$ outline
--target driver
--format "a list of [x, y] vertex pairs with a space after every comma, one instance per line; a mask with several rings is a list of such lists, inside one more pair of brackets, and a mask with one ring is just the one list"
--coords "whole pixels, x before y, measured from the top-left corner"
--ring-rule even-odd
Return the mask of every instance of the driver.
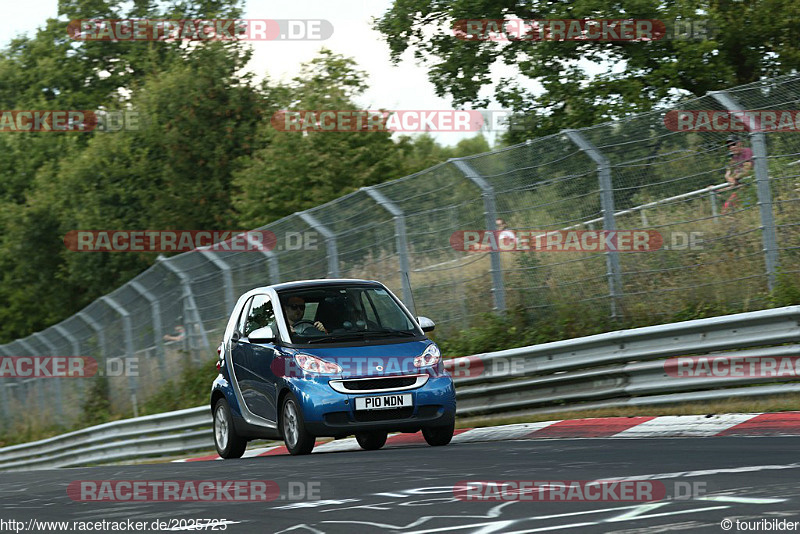
[[[284, 314], [287, 319], [289, 326], [291, 332], [296, 333], [294, 326], [300, 322], [302, 322], [305, 310], [305, 302], [303, 298], [298, 296], [291, 296], [283, 308]], [[317, 330], [328, 333], [324, 326], [320, 321], [317, 321], [312, 324]], [[311, 323], [311, 321], [306, 320], [307, 323]]]

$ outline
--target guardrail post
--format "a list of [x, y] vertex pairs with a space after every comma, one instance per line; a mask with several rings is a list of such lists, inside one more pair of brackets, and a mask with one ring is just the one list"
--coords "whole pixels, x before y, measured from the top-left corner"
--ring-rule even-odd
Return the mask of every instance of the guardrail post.
[[766, 137], [762, 127], [752, 115], [745, 113], [743, 108], [734, 98], [724, 91], [715, 91], [708, 93], [729, 111], [738, 111], [743, 113], [742, 121], [749, 133], [753, 154], [753, 165], [757, 188], [757, 193], [762, 235], [763, 250], [765, 257], [765, 267], [769, 291], [774, 289], [778, 264], [778, 252], [768, 168]]
[[[477, 186], [481, 191], [484, 204], [484, 211], [487, 230], [493, 233], [497, 230], [495, 222], [497, 214], [494, 188], [470, 165], [463, 159], [452, 158], [450, 160], [463, 175]], [[505, 292], [499, 254], [497, 250], [489, 251], [491, 265], [492, 291], [496, 310], [503, 312], [506, 310]]]
[[[133, 334], [132, 323], [129, 312], [118, 303], [108, 296], [103, 296], [98, 299], [106, 304], [121, 316], [123, 322], [126, 356], [129, 362], [135, 361], [135, 354], [133, 340]], [[123, 366], [124, 372], [128, 373], [128, 382], [134, 417], [138, 417], [137, 384], [136, 378], [130, 371], [130, 366]]]
[[271, 284], [276, 284], [280, 282], [280, 275], [277, 255], [274, 251], [266, 249], [261, 241], [256, 240], [248, 231], [246, 238], [250, 244], [254, 246], [259, 251], [267, 258]]
[[[176, 266], [171, 263], [165, 256], [159, 254], [158, 259], [161, 265], [177, 276], [181, 282], [183, 290], [183, 299], [184, 317], [187, 322], [187, 342], [199, 335], [201, 342], [201, 347], [210, 352], [210, 348], [205, 331], [205, 327], [201, 319], [193, 294], [190, 281], [188, 276]], [[196, 348], [189, 342], [189, 349]], [[191, 359], [196, 360], [194, 353]]]
[[235, 305], [233, 282], [230, 266], [225, 261], [221, 259], [214, 253], [205, 249], [197, 249], [201, 254], [216, 267], [221, 271], [222, 275], [224, 288], [226, 309], [226, 315], [229, 316], [232, 312]]
[[[616, 231], [615, 212], [610, 162], [591, 142], [581, 135], [579, 131], [571, 129], [561, 131], [593, 161], [597, 164], [599, 183], [601, 194], [601, 208], [603, 215], [603, 231], [608, 232]], [[605, 252], [606, 258], [608, 283], [611, 300], [611, 312], [612, 318], [616, 319], [621, 316], [619, 301], [622, 295], [622, 279], [619, 252], [615, 250], [609, 250]]]
[[154, 344], [160, 372], [162, 377], [166, 377], [166, 370], [163, 330], [161, 320], [160, 304], [157, 298], [140, 283], [134, 280], [130, 282], [131, 287], [139, 294], [147, 300], [151, 308], [151, 319], [154, 335]]
[[384, 195], [372, 187], [364, 187], [363, 190], [382, 207], [392, 215], [395, 226], [395, 231], [396, 247], [399, 259], [399, 270], [401, 278], [403, 297], [404, 303], [411, 313], [416, 316], [409, 275], [410, 270], [409, 265], [405, 215], [401, 209]]
[[299, 217], [310, 226], [320, 232], [325, 240], [326, 244], [326, 249], [328, 264], [328, 271], [327, 276], [330, 278], [336, 278], [340, 277], [338, 259], [338, 251], [335, 234], [322, 224], [313, 216], [307, 212], [298, 212]]
[[[36, 395], [38, 409], [40, 413], [45, 413], [45, 401], [43, 391], [45, 389], [42, 385], [41, 378], [30, 378], [22, 381], [25, 383], [33, 382], [33, 388], [40, 391]], [[29, 356], [36, 357], [37, 353], [29, 343], [23, 339], [18, 339], [18, 343], [27, 351]], [[23, 402], [27, 401], [23, 398]]]
[[[62, 378], [52, 377], [55, 386], [56, 404], [56, 410], [59, 418], [63, 418], [63, 405], [62, 384], [61, 382]], [[31, 336], [47, 347], [48, 351], [50, 351], [50, 358], [57, 356], [57, 349], [40, 331]]]

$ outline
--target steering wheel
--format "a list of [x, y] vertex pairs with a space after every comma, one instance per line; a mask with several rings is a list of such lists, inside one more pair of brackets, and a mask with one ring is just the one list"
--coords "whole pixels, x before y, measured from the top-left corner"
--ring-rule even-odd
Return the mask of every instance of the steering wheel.
[[292, 326], [294, 329], [295, 333], [302, 335], [306, 335], [310, 328], [315, 332], [321, 332], [314, 326], [314, 322], [310, 320], [303, 319], [293, 324]]

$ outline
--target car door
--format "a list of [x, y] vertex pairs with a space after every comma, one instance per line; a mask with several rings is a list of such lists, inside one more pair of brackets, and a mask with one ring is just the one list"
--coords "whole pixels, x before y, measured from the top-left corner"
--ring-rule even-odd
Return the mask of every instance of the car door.
[[238, 340], [233, 345], [231, 353], [238, 384], [243, 399], [248, 410], [255, 415], [273, 422], [277, 421], [276, 396], [277, 387], [276, 378], [271, 366], [276, 354], [275, 344], [261, 344], [251, 343], [247, 337], [255, 330], [267, 326], [274, 326], [275, 320], [273, 305], [267, 294], [255, 295], [245, 307], [237, 325]]

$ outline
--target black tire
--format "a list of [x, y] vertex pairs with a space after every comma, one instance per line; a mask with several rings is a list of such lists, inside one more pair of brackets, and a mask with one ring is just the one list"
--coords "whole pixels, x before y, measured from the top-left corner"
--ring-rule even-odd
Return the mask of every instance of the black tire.
[[281, 409], [281, 415], [280, 419], [281, 429], [285, 444], [291, 455], [303, 455], [311, 453], [315, 443], [315, 437], [306, 430], [302, 410], [296, 398], [292, 393], [288, 393], [284, 399]]
[[454, 428], [455, 424], [454, 422], [446, 426], [428, 427], [424, 427], [422, 431], [425, 441], [431, 446], [444, 446], [449, 444], [454, 434]]
[[223, 398], [218, 400], [214, 407], [213, 418], [213, 431], [215, 446], [219, 456], [225, 459], [232, 459], [241, 458], [246, 448], [247, 440], [236, 434], [233, 423], [233, 419], [230, 408], [226, 400]]
[[356, 433], [355, 436], [358, 443], [364, 450], [377, 450], [384, 446], [387, 440], [388, 432], [384, 431], [372, 431], [370, 432]]

